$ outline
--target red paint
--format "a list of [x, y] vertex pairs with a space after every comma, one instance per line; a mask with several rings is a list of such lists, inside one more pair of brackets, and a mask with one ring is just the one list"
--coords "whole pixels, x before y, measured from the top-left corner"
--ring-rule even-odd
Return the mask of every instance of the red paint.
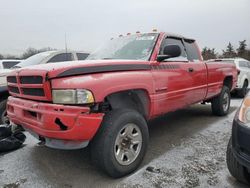
[[[12, 122], [16, 123], [17, 125], [21, 125], [30, 130], [31, 130], [41, 136], [58, 139], [69, 140], [79, 140], [86, 141], [90, 140], [94, 136], [100, 125], [104, 114], [100, 113], [95, 113], [89, 114], [89, 107], [79, 107], [59, 105], [48, 103], [39, 102], [11, 97], [9, 97], [8, 102], [8, 115]], [[56, 118], [59, 118], [64, 125], [69, 129], [62, 131], [60, 128], [55, 122]], [[29, 113], [33, 111], [33, 114]]]
[[[133, 89], [141, 89], [145, 90], [149, 97], [150, 103], [150, 110], [149, 119], [157, 116], [161, 114], [180, 109], [189, 105], [209, 99], [219, 94], [226, 76], [233, 76], [232, 89], [235, 88], [237, 79], [237, 71], [234, 65], [230, 64], [210, 62], [211, 63], [203, 63], [201, 55], [199, 62], [156, 62], [162, 40], [165, 38], [166, 33], [160, 33], [153, 52], [149, 61], [115, 60], [101, 60], [83, 61], [79, 63], [61, 63], [55, 64], [34, 66], [25, 68], [10, 74], [15, 76], [28, 75], [38, 75], [43, 76], [45, 84], [37, 85], [21, 85], [20, 83], [14, 84], [8, 83], [9, 86], [24, 87], [36, 87], [43, 88], [45, 92], [45, 97], [27, 96], [22, 93], [18, 94], [11, 92], [9, 93], [14, 97], [10, 97], [8, 101], [8, 114], [12, 122], [28, 128], [40, 135], [45, 137], [69, 140], [91, 140], [100, 126], [104, 114], [100, 113], [90, 113], [88, 107], [79, 107], [51, 104], [51, 89], [87, 89], [93, 92], [96, 103], [102, 102], [106, 96], [115, 92]], [[151, 66], [151, 70], [135, 71], [110, 72], [73, 76], [60, 78], [56, 78], [57, 75], [71, 68], [107, 65], [112, 65], [115, 64], [145, 64]], [[68, 126], [69, 130], [63, 132], [54, 122], [56, 118], [60, 118], [63, 123]], [[33, 117], [27, 111], [37, 112], [37, 117]], [[188, 72], [189, 67], [193, 69], [193, 72]], [[56, 111], [56, 109], [62, 109], [62, 111]], [[197, 46], [197, 50], [200, 52]]]

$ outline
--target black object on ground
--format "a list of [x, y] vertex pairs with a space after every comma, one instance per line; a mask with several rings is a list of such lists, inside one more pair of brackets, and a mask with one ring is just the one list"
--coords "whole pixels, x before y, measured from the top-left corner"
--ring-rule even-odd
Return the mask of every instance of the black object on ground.
[[24, 142], [26, 138], [26, 136], [20, 131], [16, 131], [12, 132], [11, 130], [11, 126], [7, 125], [1, 125], [0, 128], [0, 152], [5, 152], [17, 149], [21, 147]]
[[160, 173], [160, 169], [159, 168], [151, 167], [153, 166], [148, 166], [146, 169], [146, 171], [154, 173]]

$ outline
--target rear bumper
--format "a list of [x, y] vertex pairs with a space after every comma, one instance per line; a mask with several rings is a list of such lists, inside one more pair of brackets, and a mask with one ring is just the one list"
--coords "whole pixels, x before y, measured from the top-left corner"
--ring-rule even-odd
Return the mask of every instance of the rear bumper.
[[250, 127], [245, 126], [244, 124], [240, 122], [235, 118], [233, 123], [232, 134], [232, 147], [234, 155], [239, 163], [245, 167], [250, 170]]
[[[46, 141], [47, 139], [51, 143], [60, 143], [60, 149], [64, 149], [62, 143], [71, 145], [76, 142], [80, 146], [86, 145], [93, 137], [97, 131], [102, 121], [104, 114], [102, 113], [90, 113], [90, 109], [87, 107], [70, 106], [53, 104], [41, 102], [32, 101], [13, 97], [9, 97], [7, 105], [7, 112], [10, 119], [14, 124], [20, 125], [37, 137], [42, 138]], [[51, 147], [54, 147], [50, 144], [47, 144]], [[73, 150], [75, 148], [72, 146]]]

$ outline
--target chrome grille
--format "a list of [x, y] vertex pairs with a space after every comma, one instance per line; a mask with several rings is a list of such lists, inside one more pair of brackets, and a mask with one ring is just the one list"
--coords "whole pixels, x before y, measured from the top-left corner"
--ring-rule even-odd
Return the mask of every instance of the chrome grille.
[[9, 91], [15, 93], [19, 94], [20, 93], [18, 87], [10, 86], [8, 86]]
[[17, 78], [14, 76], [8, 76], [7, 78], [7, 82], [12, 83], [17, 83]]
[[50, 83], [47, 79], [46, 81], [45, 78], [47, 74], [47, 72], [43, 71], [41, 71], [33, 73], [32, 71], [28, 70], [23, 70], [19, 72], [14, 72], [10, 75], [7, 77], [9, 92], [11, 95], [19, 97], [33, 100], [50, 101], [52, 100], [51, 92]]
[[44, 91], [42, 88], [22, 88], [23, 93], [24, 95], [39, 96], [45, 96]]

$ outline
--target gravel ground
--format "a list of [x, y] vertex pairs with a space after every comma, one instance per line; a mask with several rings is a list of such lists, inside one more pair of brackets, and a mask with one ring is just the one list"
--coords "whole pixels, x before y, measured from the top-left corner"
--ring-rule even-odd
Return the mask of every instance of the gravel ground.
[[67, 188], [74, 187], [158, 187], [238, 187], [242, 188], [248, 187], [236, 181], [228, 172], [225, 159], [226, 148], [231, 132], [232, 121], [236, 110], [242, 101], [238, 99], [232, 99], [230, 114], [224, 117], [216, 117], [211, 115], [210, 105], [196, 105], [158, 118], [150, 122], [150, 142], [148, 151], [142, 165], [135, 173], [120, 179], [111, 179], [90, 164], [88, 148], [76, 151], [63, 151], [50, 149], [43, 146], [37, 145], [37, 140], [27, 134], [28, 138], [24, 147], [16, 151], [8, 153], [0, 154], [0, 187], [10, 188], [33, 187], [63, 187]]

